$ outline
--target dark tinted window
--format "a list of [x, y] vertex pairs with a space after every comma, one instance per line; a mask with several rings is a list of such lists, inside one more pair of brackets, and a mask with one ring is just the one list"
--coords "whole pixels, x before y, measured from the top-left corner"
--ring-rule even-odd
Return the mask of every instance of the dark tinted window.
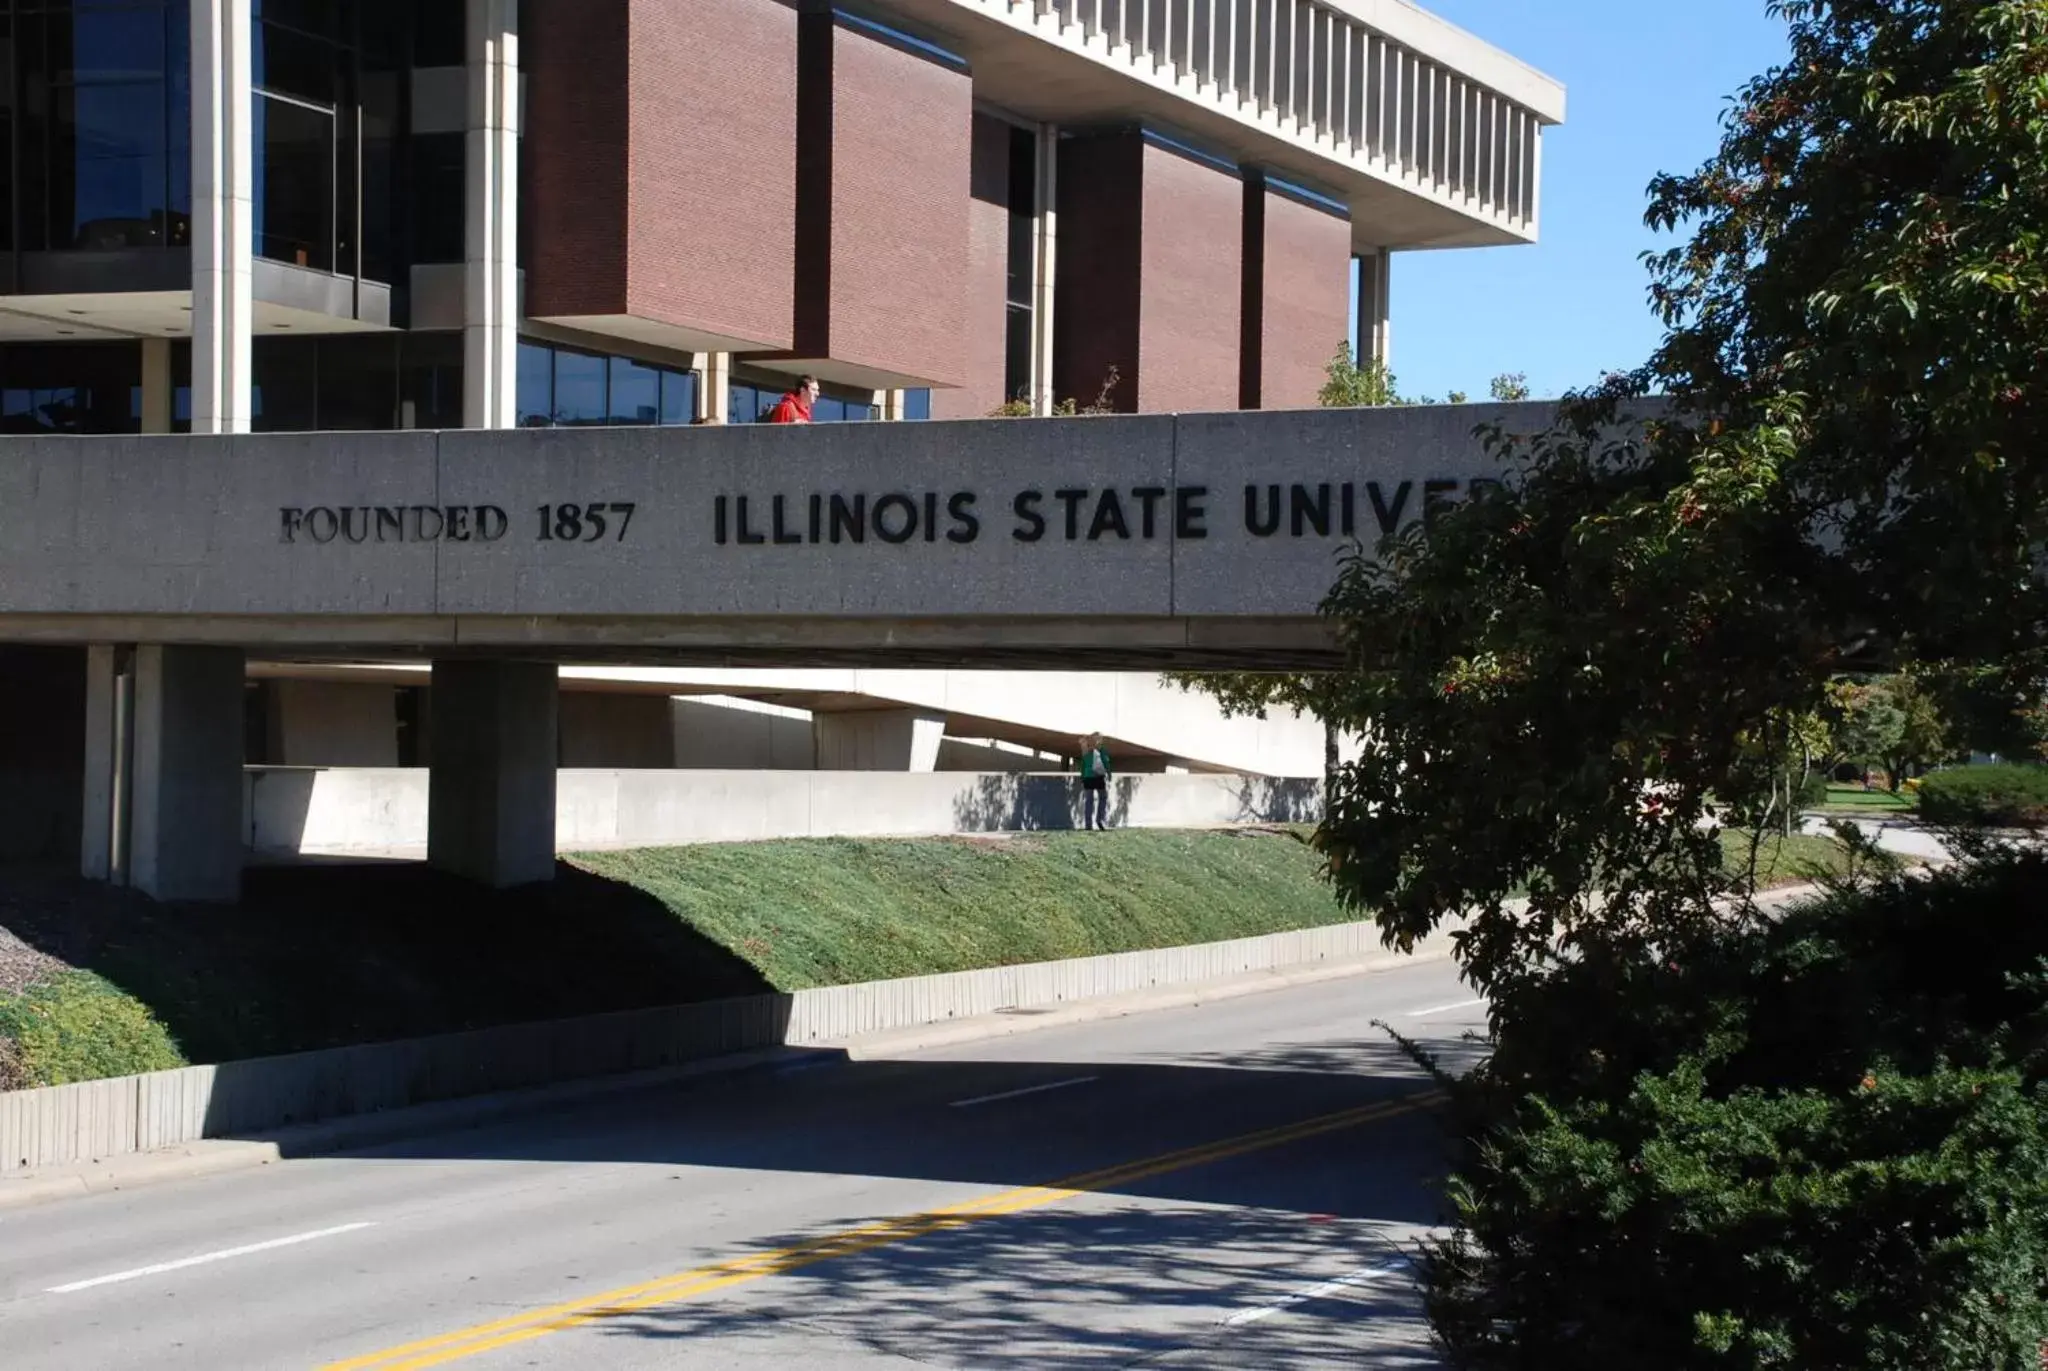
[[604, 358], [558, 349], [554, 358], [553, 420], [559, 426], [604, 425], [607, 421], [606, 390], [606, 362]]
[[615, 357], [610, 360], [610, 388], [608, 408], [610, 422], [619, 425], [652, 425], [659, 422], [661, 377], [656, 369], [631, 359]]
[[695, 421], [697, 409], [697, 376], [692, 372], [665, 371], [661, 378], [661, 424], [666, 425], [688, 425]]
[[551, 425], [553, 412], [552, 385], [553, 356], [551, 350], [543, 346], [523, 341], [519, 346], [517, 360], [516, 405], [520, 427], [543, 427]]

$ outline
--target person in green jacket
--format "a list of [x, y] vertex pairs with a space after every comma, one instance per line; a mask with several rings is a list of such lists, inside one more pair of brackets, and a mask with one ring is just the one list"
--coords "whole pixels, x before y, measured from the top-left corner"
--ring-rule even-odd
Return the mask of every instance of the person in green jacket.
[[1081, 739], [1080, 773], [1084, 792], [1084, 829], [1099, 831], [1106, 829], [1109, 810], [1107, 788], [1112, 772], [1108, 753], [1100, 733], [1091, 733]]

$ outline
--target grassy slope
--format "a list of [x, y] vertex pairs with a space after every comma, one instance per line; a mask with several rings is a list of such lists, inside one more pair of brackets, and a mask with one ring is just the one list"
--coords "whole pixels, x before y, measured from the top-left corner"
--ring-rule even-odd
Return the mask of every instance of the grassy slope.
[[577, 865], [651, 892], [690, 925], [758, 968], [770, 983], [784, 990], [1220, 940], [1341, 922], [1349, 918], [1316, 876], [1316, 858], [1292, 835], [1127, 830], [1101, 834], [1056, 832], [1004, 840], [824, 840], [646, 850], [577, 856]]
[[[162, 906], [126, 893], [55, 880], [0, 893], [0, 924], [75, 969], [0, 998], [0, 1086], [39, 1084], [633, 1007], [1207, 941], [1330, 924], [1350, 918], [1316, 876], [1316, 857], [1290, 832], [1121, 831], [1098, 835], [1053, 832], [1006, 840], [822, 840], [588, 854], [569, 859], [551, 886], [494, 894], [412, 867], [323, 867], [251, 872], [242, 906], [231, 910]], [[1831, 842], [1807, 838], [1766, 849], [1767, 879], [1797, 879], [1835, 864]]]

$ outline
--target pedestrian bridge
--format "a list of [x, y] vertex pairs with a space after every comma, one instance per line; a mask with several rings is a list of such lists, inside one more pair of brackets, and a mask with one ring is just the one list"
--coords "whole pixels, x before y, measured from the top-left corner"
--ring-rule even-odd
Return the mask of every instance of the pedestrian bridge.
[[1316, 613], [1344, 549], [1407, 525], [1498, 474], [1474, 429], [1492, 420], [1525, 432], [1547, 424], [1551, 408], [1528, 405], [823, 426], [0, 440], [0, 654], [0, 709], [19, 726], [0, 734], [0, 825], [27, 803], [74, 814], [82, 869], [168, 899], [235, 899], [243, 859], [245, 660], [431, 661], [426, 840], [430, 862], [495, 885], [546, 879], [555, 869], [558, 663], [1292, 669], [1331, 665], [1332, 637]]
[[0, 441], [0, 642], [221, 644], [303, 659], [498, 656], [597, 663], [1286, 668], [1327, 664], [1332, 640], [1315, 615], [1343, 548], [1414, 521], [1494, 474], [1474, 426], [1539, 427], [1552, 411], [1533, 405], [849, 425], [26, 439]]

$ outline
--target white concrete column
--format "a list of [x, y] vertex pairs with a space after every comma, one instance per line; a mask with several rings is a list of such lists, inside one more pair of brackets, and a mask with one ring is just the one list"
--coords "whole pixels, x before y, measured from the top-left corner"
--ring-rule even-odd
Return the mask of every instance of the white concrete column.
[[1358, 338], [1354, 351], [1359, 362], [1374, 358], [1384, 365], [1390, 364], [1390, 303], [1391, 253], [1384, 249], [1355, 256], [1358, 279]]
[[550, 880], [554, 872], [558, 730], [558, 672], [554, 664], [487, 660], [436, 661], [432, 666], [428, 857], [433, 866], [496, 888]]
[[518, 0], [464, 0], [468, 7], [468, 110], [466, 140], [466, 269], [465, 280], [464, 421], [467, 428], [512, 428], [517, 424], [517, 352], [519, 317], [517, 257], [518, 153]]
[[141, 645], [134, 650], [133, 796], [129, 804], [131, 885], [158, 899], [229, 902], [239, 899], [244, 845], [244, 653], [238, 648]]
[[812, 717], [818, 770], [935, 772], [946, 716], [908, 709], [819, 712]]
[[702, 364], [699, 370], [698, 420], [706, 423], [723, 424], [730, 422], [730, 387], [732, 370], [732, 354], [728, 352], [710, 352], [701, 355]]
[[1049, 123], [1039, 125], [1037, 132], [1033, 250], [1033, 325], [1031, 381], [1032, 412], [1041, 417], [1050, 415], [1056, 402], [1054, 391], [1054, 305], [1057, 274], [1057, 178], [1058, 126]]
[[172, 431], [174, 390], [171, 361], [171, 346], [169, 338], [146, 338], [141, 341], [141, 431], [145, 434], [167, 434]]
[[248, 0], [190, 0], [191, 93], [192, 299], [192, 427], [194, 433], [247, 433], [251, 417], [251, 343], [253, 296], [253, 163], [251, 71], [251, 5]]

